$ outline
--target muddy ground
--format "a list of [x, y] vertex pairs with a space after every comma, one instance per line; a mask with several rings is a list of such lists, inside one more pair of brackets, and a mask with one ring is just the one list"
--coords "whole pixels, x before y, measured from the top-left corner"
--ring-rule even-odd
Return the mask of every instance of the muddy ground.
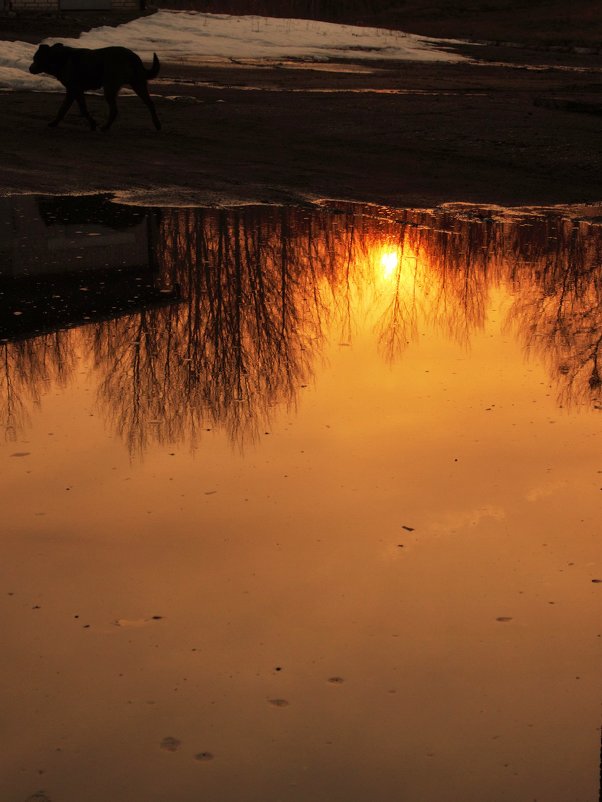
[[[218, 67], [163, 64], [159, 79], [150, 84], [164, 129], [156, 133], [145, 108], [136, 97], [120, 97], [120, 115], [110, 133], [91, 132], [74, 108], [58, 129], [46, 128], [60, 102], [60, 94], [21, 92], [0, 94], [2, 149], [0, 184], [3, 192], [131, 191], [138, 197], [161, 201], [293, 200], [324, 197], [405, 205], [432, 205], [453, 201], [517, 205], [587, 203], [602, 201], [602, 55], [541, 47], [480, 45], [459, 48], [477, 63], [385, 63], [340, 71], [232, 66]], [[46, 35], [73, 35], [73, 29], [48, 22], [42, 27], [0, 23], [0, 37], [38, 41]], [[105, 115], [104, 100], [92, 95], [88, 106], [100, 121]]]

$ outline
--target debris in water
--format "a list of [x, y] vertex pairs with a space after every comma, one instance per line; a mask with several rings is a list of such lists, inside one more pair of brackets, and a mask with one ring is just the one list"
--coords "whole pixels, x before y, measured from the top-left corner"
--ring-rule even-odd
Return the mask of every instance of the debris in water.
[[280, 698], [276, 698], [272, 699], [268, 699], [268, 702], [272, 705], [278, 707], [284, 707], [289, 705], [289, 702], [287, 700]]
[[160, 748], [166, 751], [172, 752], [176, 752], [180, 748], [181, 744], [180, 740], [172, 736], [168, 736], [163, 738], [160, 744]]
[[132, 619], [121, 618], [113, 621], [112, 624], [117, 627], [124, 628], [137, 628], [145, 626], [154, 621], [158, 621], [163, 619], [163, 616], [158, 615], [154, 615], [148, 618]]

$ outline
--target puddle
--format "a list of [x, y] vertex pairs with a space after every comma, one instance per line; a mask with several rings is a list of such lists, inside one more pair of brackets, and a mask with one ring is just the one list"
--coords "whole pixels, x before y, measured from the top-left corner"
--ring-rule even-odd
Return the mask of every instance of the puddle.
[[493, 799], [599, 799], [601, 598], [602, 226], [596, 210], [509, 210], [455, 205], [432, 211], [330, 203], [308, 207], [170, 208], [127, 206], [102, 196], [0, 198], [0, 505], [3, 521], [2, 612], [7, 659], [0, 670], [8, 751], [1, 759], [0, 799], [85, 799], [202, 798], [241, 802], [269, 799], [455, 801]]

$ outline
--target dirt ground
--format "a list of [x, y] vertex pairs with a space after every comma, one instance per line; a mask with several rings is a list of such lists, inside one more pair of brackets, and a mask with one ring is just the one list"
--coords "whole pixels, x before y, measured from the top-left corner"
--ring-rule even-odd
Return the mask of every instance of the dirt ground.
[[[135, 96], [120, 97], [120, 115], [110, 133], [90, 132], [74, 108], [58, 129], [46, 128], [60, 104], [60, 94], [21, 92], [0, 93], [0, 113], [3, 149], [0, 171], [1, 191], [51, 193], [105, 190], [130, 193], [153, 202], [291, 201], [319, 198], [347, 199], [395, 205], [431, 206], [452, 201], [525, 205], [602, 202], [602, 57], [592, 48], [499, 45], [462, 46], [461, 51], [477, 63], [386, 63], [334, 71], [234, 65], [217, 67], [163, 64], [159, 78], [150, 85], [164, 129], [155, 133], [146, 109]], [[43, 20], [25, 25], [14, 20], [0, 20], [0, 38], [38, 41], [48, 35], [69, 36], [88, 25], [80, 20]], [[100, 121], [106, 113], [101, 96], [90, 96], [89, 109]]]

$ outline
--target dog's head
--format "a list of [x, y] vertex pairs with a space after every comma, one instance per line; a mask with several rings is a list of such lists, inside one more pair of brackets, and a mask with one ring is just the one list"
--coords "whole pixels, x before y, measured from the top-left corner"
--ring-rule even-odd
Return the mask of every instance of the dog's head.
[[68, 48], [62, 44], [58, 43], [51, 46], [43, 44], [39, 46], [33, 58], [33, 61], [29, 68], [30, 73], [35, 74], [43, 73], [55, 75], [57, 70], [64, 64], [68, 55]]

